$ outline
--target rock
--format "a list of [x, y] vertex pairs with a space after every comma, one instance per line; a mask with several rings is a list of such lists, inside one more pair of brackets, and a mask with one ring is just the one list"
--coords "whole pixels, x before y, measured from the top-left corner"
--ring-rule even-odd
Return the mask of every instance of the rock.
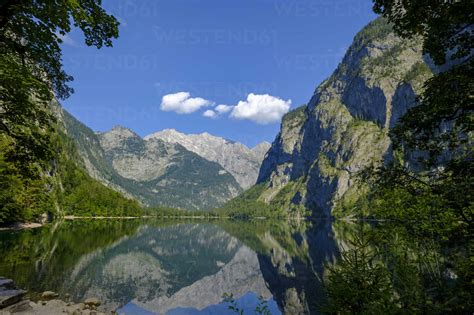
[[47, 213], [43, 213], [39, 218], [38, 223], [45, 224], [49, 222], [50, 222], [50, 217]]
[[85, 305], [90, 307], [91, 308], [95, 308], [99, 306], [100, 306], [101, 303], [98, 298], [89, 298], [84, 301], [84, 303]]
[[41, 298], [44, 300], [51, 300], [56, 298], [60, 295], [52, 291], [45, 291], [41, 294]]
[[45, 302], [48, 307], [49, 308], [57, 310], [62, 309], [64, 306], [65, 308], [65, 302], [61, 300], [57, 299], [55, 299]]
[[0, 309], [1, 309], [14, 304], [20, 301], [26, 293], [27, 292], [23, 290], [9, 289], [5, 290], [6, 289], [0, 290]]
[[20, 313], [27, 312], [31, 310], [32, 310], [31, 302], [28, 300], [24, 300], [17, 303], [3, 309], [1, 313], [3, 314], [3, 312], [7, 313]]
[[[46, 291], [41, 294], [42, 300], [36, 303], [24, 298], [24, 295], [28, 292], [16, 288], [15, 283], [11, 280], [0, 276], [0, 315], [12, 314], [19, 313], [24, 314], [47, 315], [76, 314], [78, 315], [91, 314], [99, 315], [104, 313], [97, 312], [96, 309], [102, 303], [96, 298], [90, 298], [85, 301], [86, 304], [82, 303], [75, 304], [58, 299], [59, 294], [52, 291]], [[70, 294], [65, 294], [65, 297], [70, 297]]]
[[0, 290], [1, 288], [8, 289], [15, 289], [15, 284], [13, 280], [9, 279], [8, 279], [1, 277], [0, 280]]

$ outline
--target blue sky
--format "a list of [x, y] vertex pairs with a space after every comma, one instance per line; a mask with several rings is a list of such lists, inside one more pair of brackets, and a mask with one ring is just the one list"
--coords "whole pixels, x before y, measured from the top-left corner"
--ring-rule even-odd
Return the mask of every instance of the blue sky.
[[[308, 101], [317, 85], [331, 74], [339, 62], [354, 36], [362, 27], [375, 18], [369, 0], [130, 0], [104, 0], [104, 7], [121, 21], [120, 36], [114, 43], [114, 47], [98, 50], [84, 45], [82, 35], [74, 30], [63, 43], [64, 67], [76, 80], [71, 83], [76, 92], [62, 104], [77, 118], [96, 131], [105, 131], [116, 125], [128, 127], [143, 136], [169, 127], [187, 133], [207, 132], [252, 146], [264, 140], [271, 142], [279, 130], [279, 116], [290, 108], [294, 108]], [[217, 115], [216, 105], [227, 105], [219, 108], [228, 112]]]

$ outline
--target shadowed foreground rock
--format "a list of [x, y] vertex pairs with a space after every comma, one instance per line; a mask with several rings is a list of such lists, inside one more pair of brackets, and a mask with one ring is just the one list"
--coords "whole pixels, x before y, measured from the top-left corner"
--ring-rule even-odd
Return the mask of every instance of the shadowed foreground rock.
[[11, 279], [6, 279], [2, 277], [0, 277], [0, 309], [2, 309], [10, 306], [21, 301], [23, 297], [26, 293], [26, 291], [17, 289], [14, 283]]
[[[57, 293], [50, 291], [45, 291], [41, 296], [41, 300], [36, 303], [30, 300], [25, 297], [27, 291], [23, 290], [17, 288], [13, 280], [0, 277], [0, 315], [19, 314], [50, 315], [69, 314], [80, 315], [95, 314], [95, 315], [108, 314], [102, 312], [97, 312], [96, 309], [101, 303], [97, 298], [89, 298], [83, 303], [77, 303], [77, 304], [57, 299], [58, 295]], [[110, 314], [116, 314], [112, 311], [107, 313]]]

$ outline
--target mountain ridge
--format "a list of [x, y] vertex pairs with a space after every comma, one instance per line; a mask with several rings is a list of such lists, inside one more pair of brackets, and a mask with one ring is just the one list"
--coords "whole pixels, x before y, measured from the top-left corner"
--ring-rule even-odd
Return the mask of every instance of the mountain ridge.
[[79, 153], [82, 159], [80, 162], [91, 176], [111, 188], [148, 206], [163, 206], [194, 210], [210, 209], [221, 205], [241, 192], [241, 188], [232, 176], [217, 163], [207, 160], [177, 144], [170, 144], [160, 140], [145, 141], [130, 129], [120, 126], [116, 126], [109, 131], [96, 133], [61, 108], [57, 116], [67, 132], [77, 145]]
[[144, 137], [146, 141], [153, 139], [160, 139], [172, 143], [178, 143], [187, 149], [211, 161], [219, 163], [223, 168], [233, 175], [242, 188], [246, 189], [255, 184], [260, 166], [263, 159], [270, 146], [269, 142], [262, 142], [251, 148], [250, 148], [239, 142], [235, 142], [221, 137], [215, 136], [206, 132], [199, 134], [185, 134], [173, 129], [164, 129], [164, 130], [153, 133]]
[[269, 204], [277, 202], [279, 206], [290, 212], [299, 211], [301, 206], [310, 210], [314, 216], [342, 216], [351, 215], [357, 200], [366, 195], [368, 187], [357, 179], [357, 174], [368, 167], [372, 168], [392, 158], [389, 130], [403, 114], [416, 103], [416, 97], [422, 92], [423, 84], [432, 74], [430, 61], [423, 55], [421, 41], [403, 39], [395, 35], [391, 26], [384, 18], [378, 18], [358, 32], [343, 59], [331, 76], [319, 85], [307, 105], [288, 113], [283, 117], [280, 131], [267, 154], [259, 173], [257, 183], [264, 188], [258, 199]]
[[60, 107], [56, 115], [64, 125], [64, 129], [77, 145], [79, 154], [83, 158], [80, 162], [92, 177], [129, 198], [133, 198], [148, 206], [165, 206], [188, 209], [209, 209], [218, 207], [255, 183], [260, 165], [270, 144], [263, 142], [251, 149], [240, 143], [206, 133], [187, 135], [172, 129], [167, 129], [142, 137], [129, 128], [117, 125], [107, 131], [94, 132]]

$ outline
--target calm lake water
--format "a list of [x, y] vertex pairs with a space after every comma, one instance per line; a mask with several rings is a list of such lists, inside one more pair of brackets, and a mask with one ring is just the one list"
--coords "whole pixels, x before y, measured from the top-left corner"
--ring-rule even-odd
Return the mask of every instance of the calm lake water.
[[223, 302], [223, 294], [232, 294], [237, 307], [252, 315], [258, 305], [265, 305], [271, 314], [299, 314], [315, 313], [322, 296], [320, 279], [325, 264], [334, 260], [338, 255], [350, 230], [349, 224], [324, 221], [317, 223], [292, 223], [264, 220], [254, 222], [220, 221], [188, 221], [184, 222], [152, 220], [92, 221], [67, 221], [32, 230], [0, 232], [0, 275], [14, 279], [19, 287], [29, 290], [34, 300], [36, 294], [50, 289], [63, 295], [69, 293], [75, 302], [80, 302], [89, 297], [98, 297], [107, 309], [119, 309], [120, 314], [236, 314], [229, 310], [229, 302]]

